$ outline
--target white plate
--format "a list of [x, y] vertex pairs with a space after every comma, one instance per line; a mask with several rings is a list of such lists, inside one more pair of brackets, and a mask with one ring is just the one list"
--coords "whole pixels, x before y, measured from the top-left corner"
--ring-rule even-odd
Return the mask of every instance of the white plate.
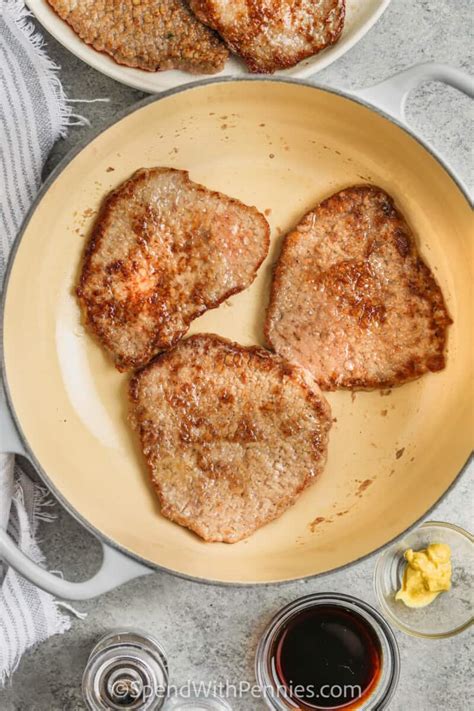
[[[188, 83], [197, 81], [210, 75], [193, 75], [180, 71], [148, 72], [119, 65], [106, 55], [96, 51], [83, 42], [54, 12], [45, 0], [26, 0], [27, 5], [47, 31], [65, 47], [82, 60], [100, 72], [122, 83], [146, 92], [155, 93]], [[279, 75], [294, 77], [307, 77], [326, 67], [340, 57], [359, 41], [375, 23], [389, 5], [390, 0], [346, 0], [346, 19], [342, 37], [336, 45], [302, 62], [292, 69], [278, 72]], [[243, 63], [234, 57], [228, 61], [224, 70], [220, 74], [212, 76], [243, 75], [247, 73]]]

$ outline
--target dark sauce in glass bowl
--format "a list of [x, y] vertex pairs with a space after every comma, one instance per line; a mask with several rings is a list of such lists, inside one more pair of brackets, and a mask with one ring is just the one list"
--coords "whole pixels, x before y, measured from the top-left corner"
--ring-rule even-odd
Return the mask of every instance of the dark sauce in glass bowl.
[[373, 628], [362, 616], [351, 610], [338, 605], [319, 605], [301, 611], [289, 619], [273, 643], [273, 666], [279, 682], [285, 689], [285, 694], [299, 709], [344, 709], [357, 708], [371, 695], [379, 679], [382, 665], [382, 650], [377, 636]]

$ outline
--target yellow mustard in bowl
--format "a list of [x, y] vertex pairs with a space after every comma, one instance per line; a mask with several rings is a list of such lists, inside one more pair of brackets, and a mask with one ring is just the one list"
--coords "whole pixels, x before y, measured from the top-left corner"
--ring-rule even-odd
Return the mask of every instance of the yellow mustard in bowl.
[[396, 594], [395, 598], [409, 607], [416, 608], [424, 607], [430, 604], [441, 592], [450, 590], [452, 569], [451, 562], [451, 551], [449, 545], [433, 543], [426, 548], [418, 551], [407, 549], [404, 555], [407, 562], [401, 587]]

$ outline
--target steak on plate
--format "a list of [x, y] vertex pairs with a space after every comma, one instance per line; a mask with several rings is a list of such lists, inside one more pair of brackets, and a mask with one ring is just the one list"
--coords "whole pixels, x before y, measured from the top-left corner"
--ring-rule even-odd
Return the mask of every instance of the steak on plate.
[[343, 28], [345, 15], [345, 0], [250, 0], [190, 0], [190, 6], [200, 20], [218, 32], [232, 51], [242, 57], [252, 72], [269, 73], [294, 66], [299, 62], [333, 44], [339, 39]]
[[228, 56], [228, 51], [215, 33], [196, 19], [184, 0], [82, 0], [48, 0], [49, 4], [82, 40], [98, 51], [106, 53], [119, 64], [152, 72], [169, 69], [179, 69], [195, 73], [214, 73], [222, 70]]

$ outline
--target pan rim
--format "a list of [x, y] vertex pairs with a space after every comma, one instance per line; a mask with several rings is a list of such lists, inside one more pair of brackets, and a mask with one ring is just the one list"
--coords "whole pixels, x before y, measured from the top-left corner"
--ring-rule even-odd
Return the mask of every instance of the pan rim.
[[62, 173], [78, 154], [98, 137], [123, 119], [148, 105], [174, 95], [212, 84], [247, 83], [261, 82], [297, 85], [329, 93], [363, 106], [387, 120], [409, 135], [437, 161], [457, 187], [471, 208], [473, 204], [467, 186], [435, 148], [415, 133], [408, 125], [369, 102], [350, 92], [297, 78], [256, 76], [228, 77], [204, 79], [203, 80], [172, 88], [157, 95], [149, 96], [126, 108], [104, 126], [83, 139], [63, 157], [44, 182], [26, 215], [11, 248], [5, 273], [0, 304], [1, 351], [0, 374], [5, 392], [8, 410], [16, 428], [27, 458], [55, 498], [77, 522], [92, 534], [99, 541], [120, 552], [124, 555], [156, 571], [165, 572], [190, 581], [227, 587], [241, 587], [279, 585], [321, 577], [350, 567], [378, 554], [416, 528], [445, 498], [461, 479], [474, 457], [472, 452], [447, 489], [422, 516], [398, 535], [371, 551], [349, 562], [322, 572], [298, 576], [281, 580], [244, 582], [204, 578], [180, 572], [151, 561], [129, 550], [102, 532], [81, 515], [52, 482], [32, 451], [16, 413], [7, 378], [4, 343], [5, 335], [4, 325], [5, 321], [6, 301], [10, 279], [17, 252], [29, 224], [43, 198]]

